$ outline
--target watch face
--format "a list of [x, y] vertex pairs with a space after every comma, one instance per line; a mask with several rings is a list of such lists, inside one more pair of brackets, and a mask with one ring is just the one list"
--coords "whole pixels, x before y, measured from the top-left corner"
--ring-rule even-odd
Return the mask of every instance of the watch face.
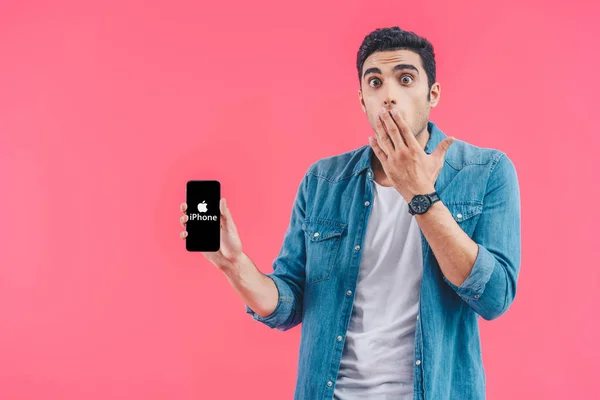
[[419, 214], [420, 213], [424, 213], [429, 208], [430, 202], [428, 198], [426, 196], [422, 195], [417, 195], [412, 199], [411, 204], [411, 206], [415, 213]]

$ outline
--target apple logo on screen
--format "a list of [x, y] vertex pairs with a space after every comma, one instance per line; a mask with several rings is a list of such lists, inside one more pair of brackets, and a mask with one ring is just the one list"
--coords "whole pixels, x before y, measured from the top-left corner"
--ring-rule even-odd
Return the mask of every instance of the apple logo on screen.
[[198, 204], [198, 211], [201, 212], [207, 212], [207, 205], [204, 200], [203, 202]]

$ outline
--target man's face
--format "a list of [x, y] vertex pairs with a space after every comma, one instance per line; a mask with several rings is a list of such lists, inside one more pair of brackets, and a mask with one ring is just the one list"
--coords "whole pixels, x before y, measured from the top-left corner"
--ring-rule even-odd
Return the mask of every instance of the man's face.
[[[416, 136], [426, 129], [429, 118], [430, 108], [435, 107], [439, 101], [440, 85], [436, 82], [429, 91], [428, 84], [428, 79], [419, 55], [409, 50], [396, 50], [392, 51], [375, 52], [366, 59], [363, 66], [361, 84], [362, 88], [359, 92], [359, 97], [363, 110], [367, 115], [371, 127], [375, 132], [379, 109], [385, 106], [387, 110], [396, 109], [407, 122], [412, 132]], [[432, 94], [428, 101], [428, 93]]]

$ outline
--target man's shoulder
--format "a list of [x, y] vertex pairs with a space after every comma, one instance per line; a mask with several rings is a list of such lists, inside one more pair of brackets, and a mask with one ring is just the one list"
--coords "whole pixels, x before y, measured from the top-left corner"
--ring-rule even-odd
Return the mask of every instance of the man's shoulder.
[[479, 146], [463, 140], [456, 138], [448, 150], [445, 157], [445, 163], [456, 170], [460, 170], [466, 166], [480, 164], [480, 165], [495, 164], [501, 157], [507, 155], [502, 151], [495, 148]]
[[365, 162], [366, 158], [367, 145], [357, 148], [356, 148], [329, 156], [321, 158], [313, 162], [309, 167], [307, 171], [307, 174], [325, 179], [334, 181], [347, 178], [355, 174], [358, 166], [361, 162]]

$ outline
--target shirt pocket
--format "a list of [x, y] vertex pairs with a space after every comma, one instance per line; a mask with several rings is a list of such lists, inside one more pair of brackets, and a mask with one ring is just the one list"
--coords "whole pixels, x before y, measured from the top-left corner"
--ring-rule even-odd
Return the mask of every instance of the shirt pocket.
[[465, 233], [471, 237], [474, 231], [477, 222], [482, 211], [483, 206], [482, 203], [474, 201], [458, 201], [456, 202], [446, 202], [444, 203], [452, 215], [454, 219]]
[[305, 220], [302, 225], [306, 238], [306, 285], [311, 285], [329, 279], [339, 254], [343, 235], [347, 224], [332, 220], [320, 218], [311, 218]]

